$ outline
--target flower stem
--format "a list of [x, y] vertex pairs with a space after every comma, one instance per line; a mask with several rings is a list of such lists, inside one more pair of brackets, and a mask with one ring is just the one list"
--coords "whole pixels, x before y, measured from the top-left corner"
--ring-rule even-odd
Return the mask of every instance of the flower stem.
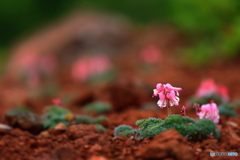
[[171, 107], [167, 102], [168, 115], [168, 116], [172, 114], [171, 111]]

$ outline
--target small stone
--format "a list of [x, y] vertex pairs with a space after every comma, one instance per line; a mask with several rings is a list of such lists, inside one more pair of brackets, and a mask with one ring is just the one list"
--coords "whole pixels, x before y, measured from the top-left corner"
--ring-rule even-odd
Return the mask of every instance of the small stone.
[[102, 149], [102, 148], [99, 144], [95, 144], [89, 149], [92, 151], [101, 151]]
[[102, 156], [92, 156], [87, 160], [106, 160], [108, 159]]
[[11, 126], [3, 124], [0, 124], [0, 129], [11, 130], [13, 128]]
[[89, 145], [84, 145], [84, 147], [85, 149], [89, 148]]
[[59, 130], [66, 130], [68, 128], [62, 123], [58, 123], [54, 128], [54, 129]]
[[43, 125], [42, 127], [43, 121], [43, 119], [38, 115], [34, 113], [28, 112], [26, 113], [20, 113], [16, 115], [7, 114], [5, 115], [3, 120], [4, 122], [5, 123], [15, 128], [19, 128], [23, 130], [26, 130], [33, 134], [39, 134], [43, 129]]
[[201, 148], [197, 148], [196, 151], [198, 152], [202, 152], [202, 149]]
[[228, 121], [225, 123], [233, 127], [238, 127], [238, 124], [234, 122], [230, 121]]
[[48, 137], [49, 136], [49, 132], [47, 131], [43, 131], [39, 134], [42, 135], [44, 137]]

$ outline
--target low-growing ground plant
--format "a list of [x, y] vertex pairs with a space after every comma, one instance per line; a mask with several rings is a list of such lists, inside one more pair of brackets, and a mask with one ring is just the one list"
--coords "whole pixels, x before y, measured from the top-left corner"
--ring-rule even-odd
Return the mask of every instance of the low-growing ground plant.
[[67, 119], [73, 114], [70, 111], [65, 108], [58, 106], [52, 105], [54, 106], [50, 106], [45, 109], [45, 110], [47, 113], [43, 115], [44, 121], [43, 125], [45, 129], [46, 128], [52, 128], [56, 126], [57, 124], [62, 123], [67, 126], [71, 125], [70, 124], [70, 123]]
[[223, 85], [219, 85], [214, 82], [213, 79], [209, 79], [202, 81], [194, 96], [190, 98], [190, 102], [191, 104], [195, 103], [202, 104], [200, 105], [204, 104], [214, 101], [218, 106], [220, 113], [218, 114], [228, 116], [237, 117], [237, 113], [235, 110], [236, 108], [240, 106], [240, 102], [239, 101], [231, 103], [230, 101], [229, 103], [229, 98], [228, 91], [227, 87]]
[[209, 137], [207, 136], [213, 136], [216, 138], [220, 138], [219, 131], [216, 126], [216, 125], [213, 121], [206, 119], [204, 119], [196, 121], [193, 119], [188, 117], [184, 117], [179, 115], [169, 115], [165, 120], [153, 118], [144, 119], [136, 121], [136, 125], [139, 126], [139, 129], [135, 129], [130, 126], [126, 125], [121, 125], [115, 128], [114, 133], [115, 137], [123, 136], [127, 136], [131, 135], [140, 136], [141, 139], [150, 138], [151, 138], [160, 133], [173, 128], [175, 129], [184, 136], [188, 138], [188, 139], [199, 140], [204, 139]]
[[33, 111], [25, 106], [18, 106], [20, 107], [16, 107], [15, 109], [9, 111], [7, 114], [13, 116], [18, 115], [24, 113], [33, 113]]
[[84, 111], [87, 113], [92, 112], [100, 114], [100, 113], [104, 113], [109, 112], [112, 108], [111, 104], [104, 102], [93, 102], [88, 104], [84, 107]]
[[67, 109], [63, 107], [62, 106], [62, 102], [58, 99], [53, 99], [52, 102], [55, 105], [50, 106], [45, 109], [47, 113], [43, 115], [44, 121], [43, 125], [45, 129], [50, 128], [54, 128], [57, 124], [62, 123], [67, 126], [68, 126], [72, 124], [81, 124], [79, 123], [88, 124], [95, 124], [97, 128], [101, 131], [105, 131], [105, 129], [100, 123], [105, 120], [106, 120], [106, 117], [104, 116], [99, 116], [95, 118], [85, 115], [75, 115]]
[[199, 120], [195, 120], [191, 118], [186, 116], [186, 108], [182, 106], [181, 115], [171, 115], [171, 110], [170, 106], [179, 106], [179, 95], [178, 91], [182, 90], [179, 88], [173, 87], [169, 84], [163, 84], [159, 83], [153, 91], [153, 96], [159, 96], [159, 100], [157, 104], [158, 104], [160, 108], [168, 107], [168, 117], [164, 120], [156, 118], [152, 118], [137, 120], [136, 125], [140, 128], [135, 129], [130, 126], [126, 125], [121, 125], [115, 128], [114, 133], [115, 137], [132, 135], [137, 138], [140, 137], [140, 139], [151, 138], [160, 133], [173, 128], [188, 139], [199, 140], [205, 139], [212, 135], [215, 139], [220, 137], [219, 129], [218, 131], [217, 125], [219, 122], [219, 111], [216, 104], [212, 102], [213, 103], [203, 105], [200, 109], [200, 105], [196, 105], [198, 110], [197, 115], [199, 116]]

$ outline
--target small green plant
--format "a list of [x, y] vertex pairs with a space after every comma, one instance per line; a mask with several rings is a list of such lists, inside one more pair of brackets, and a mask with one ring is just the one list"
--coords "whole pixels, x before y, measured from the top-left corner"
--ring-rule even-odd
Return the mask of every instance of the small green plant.
[[106, 129], [100, 124], [95, 124], [95, 126], [97, 129], [98, 130], [101, 132], [106, 132]]
[[91, 116], [81, 115], [76, 115], [75, 118], [76, 123], [80, 123], [91, 124], [96, 124], [100, 123], [105, 120], [106, 120], [106, 117], [104, 116], [99, 116], [95, 118], [89, 117]]
[[240, 107], [240, 102], [238, 102], [230, 103], [229, 100], [228, 88], [226, 86], [222, 85], [216, 84], [213, 79], [209, 79], [202, 81], [197, 91], [194, 96], [190, 99], [191, 104], [196, 103], [201, 104], [205, 104], [210, 102], [213, 101], [219, 106], [218, 108], [220, 112], [219, 114], [222, 115], [230, 116], [235, 117], [237, 116], [237, 112], [235, 110], [239, 105]]
[[100, 113], [104, 113], [109, 111], [113, 108], [112, 107], [109, 103], [101, 102], [95, 102], [91, 103], [87, 105], [84, 107], [84, 111], [88, 113], [91, 112]]
[[7, 114], [13, 116], [18, 115], [24, 113], [33, 113], [33, 111], [25, 106], [20, 106], [14, 109], [9, 111]]
[[184, 117], [179, 115], [169, 115], [165, 120], [153, 118], [139, 120], [135, 123], [140, 127], [139, 130], [134, 129], [130, 126], [125, 125], [121, 125], [115, 128], [114, 132], [116, 137], [122, 136], [126, 136], [130, 135], [139, 134], [142, 139], [149, 138], [151, 138], [160, 133], [164, 131], [168, 130], [172, 128], [176, 129], [178, 132], [189, 139], [199, 140], [207, 138], [210, 135], [216, 137], [214, 138], [219, 138], [219, 131], [216, 126], [216, 125], [213, 121], [206, 119], [204, 119], [196, 121], [193, 119], [188, 117]]
[[209, 95], [205, 95], [201, 97], [195, 98], [197, 97], [193, 97], [190, 99], [190, 103], [192, 104], [194, 103], [203, 104], [210, 103], [208, 102], [213, 101], [217, 103], [217, 104], [221, 104], [225, 102], [223, 101], [222, 97], [218, 94], [211, 94]]
[[68, 122], [68, 117], [69, 117], [73, 114], [70, 111], [65, 108], [61, 107], [60, 107], [53, 105], [54, 106], [50, 106], [45, 109], [48, 112], [42, 116], [45, 120], [43, 124], [44, 128], [51, 128], [55, 127], [58, 123], [62, 123], [67, 126], [71, 125], [70, 124], [69, 120]]
[[235, 109], [240, 106], [240, 102], [238, 100], [237, 102], [231, 103], [223, 104], [219, 106], [220, 115], [230, 116], [233, 117], [237, 117], [237, 111], [236, 113]]
[[127, 125], [121, 125], [117, 127], [114, 129], [114, 135], [115, 137], [126, 136], [133, 135], [138, 133], [138, 130], [132, 128], [131, 126]]
[[202, 105], [202, 108], [198, 105], [195, 106], [201, 111], [196, 114], [199, 116], [200, 120], [197, 121], [191, 118], [186, 116], [186, 108], [182, 106], [181, 115], [183, 116], [177, 115], [171, 115], [171, 110], [170, 106], [179, 106], [179, 95], [178, 91], [183, 90], [180, 88], [173, 87], [169, 84], [165, 84], [158, 83], [153, 91], [153, 96], [159, 96], [159, 100], [157, 104], [158, 104], [160, 108], [168, 107], [168, 117], [164, 120], [156, 118], [151, 118], [139, 120], [135, 123], [138, 127], [139, 125], [139, 129], [134, 129], [130, 126], [126, 125], [121, 125], [115, 128], [114, 133], [115, 137], [124, 136], [135, 135], [135, 138], [139, 138], [143, 139], [147, 138], [151, 138], [160, 133], [170, 129], [175, 129], [184, 136], [189, 139], [200, 140], [207, 138], [209, 136], [213, 136], [216, 138], [220, 137], [219, 131], [216, 125], [219, 121], [219, 111], [216, 104], [212, 102], [213, 103]]

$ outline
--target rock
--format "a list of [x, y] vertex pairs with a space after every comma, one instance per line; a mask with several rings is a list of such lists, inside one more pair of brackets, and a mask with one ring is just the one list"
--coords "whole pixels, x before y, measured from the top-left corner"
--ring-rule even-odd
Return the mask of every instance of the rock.
[[77, 125], [70, 125], [72, 126], [68, 127], [67, 134], [68, 135], [70, 139], [76, 139], [81, 138], [88, 135], [95, 133], [98, 133], [98, 131], [95, 126], [96, 125], [90, 125], [81, 124]]
[[68, 145], [64, 146], [60, 146], [53, 150], [51, 156], [53, 160], [72, 160], [77, 159], [78, 155], [78, 154], [74, 149], [74, 148]]
[[54, 128], [54, 129], [59, 130], [66, 130], [68, 128], [62, 123], [58, 123]]
[[106, 160], [108, 159], [102, 156], [92, 156], [87, 160]]
[[103, 149], [102, 146], [101, 146], [98, 144], [94, 144], [90, 149], [90, 151], [94, 152], [99, 151], [101, 151]]
[[39, 134], [44, 137], [48, 137], [50, 135], [48, 131], [43, 131]]
[[146, 159], [159, 159], [172, 158], [182, 160], [186, 160], [193, 159], [193, 156], [192, 151], [188, 144], [187, 145], [187, 140], [175, 130], [173, 129], [171, 129], [155, 136], [153, 139], [149, 144], [143, 145], [141, 151], [139, 152], [141, 157], [145, 158]]
[[3, 124], [0, 124], [0, 129], [11, 130], [13, 128], [11, 126]]
[[43, 121], [41, 117], [33, 113], [29, 112], [25, 113], [20, 113], [17, 115], [12, 115], [8, 114], [4, 116], [4, 122], [9, 125], [13, 127], [14, 128], [18, 128], [29, 131], [29, 132], [33, 134], [37, 134], [41, 132], [43, 130], [43, 126], [42, 125]]

